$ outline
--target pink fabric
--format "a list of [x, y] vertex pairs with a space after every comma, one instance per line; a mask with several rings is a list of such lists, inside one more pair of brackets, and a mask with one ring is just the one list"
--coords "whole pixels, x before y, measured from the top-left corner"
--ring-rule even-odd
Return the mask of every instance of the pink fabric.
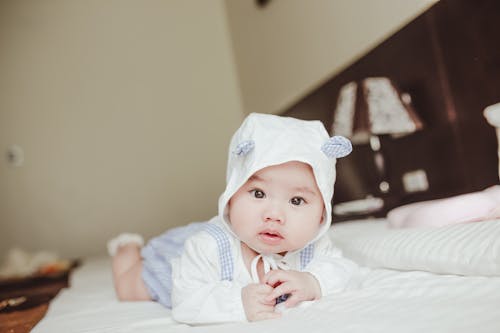
[[500, 218], [500, 185], [495, 185], [482, 191], [465, 194], [443, 199], [434, 200], [414, 203], [398, 207], [390, 211], [387, 216], [390, 227], [397, 228], [424, 227], [440, 227], [455, 224], [470, 222], [475, 222], [492, 219]]

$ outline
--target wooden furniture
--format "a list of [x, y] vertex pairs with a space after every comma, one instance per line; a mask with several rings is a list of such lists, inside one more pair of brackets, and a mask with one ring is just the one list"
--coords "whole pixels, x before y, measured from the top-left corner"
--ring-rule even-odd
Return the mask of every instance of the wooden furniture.
[[[74, 262], [70, 270], [58, 275], [47, 277], [34, 277], [25, 279], [5, 280], [0, 282], [0, 304], [4, 304], [0, 308], [0, 333], [19, 333], [30, 332], [33, 327], [43, 318], [48, 309], [49, 303], [57, 294], [62, 288], [68, 287], [68, 282], [70, 271], [80, 263]], [[11, 305], [4, 306], [10, 301]]]
[[[444, 197], [481, 190], [498, 182], [497, 144], [494, 130], [486, 121], [482, 113], [485, 107], [500, 101], [500, 46], [497, 35], [500, 12], [500, 2], [496, 0], [441, 0], [409, 24], [286, 110], [283, 114], [305, 119], [321, 119], [330, 130], [339, 91], [342, 86], [350, 81], [377, 76], [391, 77], [403, 91], [409, 93], [416, 111], [426, 126], [422, 131], [397, 139], [386, 136], [380, 137], [391, 189], [386, 195], [378, 191], [378, 180], [369, 145], [358, 145], [350, 156], [338, 161], [337, 178], [334, 199], [336, 203], [362, 199], [368, 194], [384, 198], [386, 208], [378, 214], [383, 215], [390, 209], [401, 204]], [[418, 169], [425, 170], [430, 188], [422, 192], [409, 193], [405, 191], [402, 179], [404, 173]]]

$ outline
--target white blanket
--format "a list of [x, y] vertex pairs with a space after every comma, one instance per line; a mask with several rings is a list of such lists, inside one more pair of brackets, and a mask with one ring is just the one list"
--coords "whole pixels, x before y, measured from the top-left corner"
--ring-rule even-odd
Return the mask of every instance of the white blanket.
[[[106, 258], [90, 258], [72, 275], [71, 288], [63, 290], [51, 304], [47, 316], [31, 331], [36, 333], [71, 332], [257, 332], [382, 332], [386, 333], [397, 332], [475, 332], [500, 332], [500, 277], [445, 275], [419, 271], [403, 271], [384, 269], [364, 269], [354, 282], [350, 289], [342, 293], [324, 298], [307, 307], [292, 309], [280, 319], [253, 323], [239, 323], [213, 326], [191, 327], [174, 322], [170, 316], [170, 311], [153, 302], [133, 302], [119, 303], [115, 298], [111, 280], [110, 261]], [[350, 233], [353, 242], [372, 233], [375, 225], [373, 221], [366, 221], [356, 225], [356, 234]], [[347, 233], [353, 231], [353, 223], [334, 226], [331, 233]], [[379, 221], [376, 228], [380, 233], [386, 221]], [[353, 244], [346, 240], [340, 245], [352, 248]]]

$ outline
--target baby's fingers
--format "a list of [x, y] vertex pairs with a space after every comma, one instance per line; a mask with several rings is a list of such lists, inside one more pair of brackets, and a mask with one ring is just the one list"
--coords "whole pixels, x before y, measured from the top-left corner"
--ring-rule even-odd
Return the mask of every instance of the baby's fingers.
[[287, 271], [279, 270], [272, 270], [266, 274], [264, 278], [264, 283], [265, 283], [271, 286], [274, 286], [279, 283], [283, 283], [289, 280], [289, 276]]
[[293, 295], [290, 295], [284, 303], [283, 303], [285, 307], [289, 308], [294, 307], [299, 303], [301, 302], [300, 298], [295, 294], [291, 294]]
[[257, 314], [257, 316], [256, 320], [266, 320], [275, 319], [281, 317], [281, 313], [277, 312], [261, 312]]
[[259, 301], [262, 305], [267, 306], [273, 307], [276, 303], [276, 302], [274, 298], [269, 298], [268, 296], [264, 295], [262, 295]]
[[282, 283], [282, 284], [276, 287], [266, 298], [267, 301], [273, 300], [282, 295], [287, 294], [292, 294], [295, 290], [291, 284], [289, 283]]

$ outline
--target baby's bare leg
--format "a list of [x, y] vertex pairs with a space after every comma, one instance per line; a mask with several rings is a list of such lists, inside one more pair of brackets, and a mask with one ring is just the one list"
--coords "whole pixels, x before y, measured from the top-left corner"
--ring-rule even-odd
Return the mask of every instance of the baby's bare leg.
[[112, 266], [114, 285], [118, 298], [123, 301], [133, 301], [150, 300], [151, 298], [142, 278], [142, 259], [140, 253], [140, 247], [136, 244], [131, 243], [119, 247], [116, 254], [112, 259]]

